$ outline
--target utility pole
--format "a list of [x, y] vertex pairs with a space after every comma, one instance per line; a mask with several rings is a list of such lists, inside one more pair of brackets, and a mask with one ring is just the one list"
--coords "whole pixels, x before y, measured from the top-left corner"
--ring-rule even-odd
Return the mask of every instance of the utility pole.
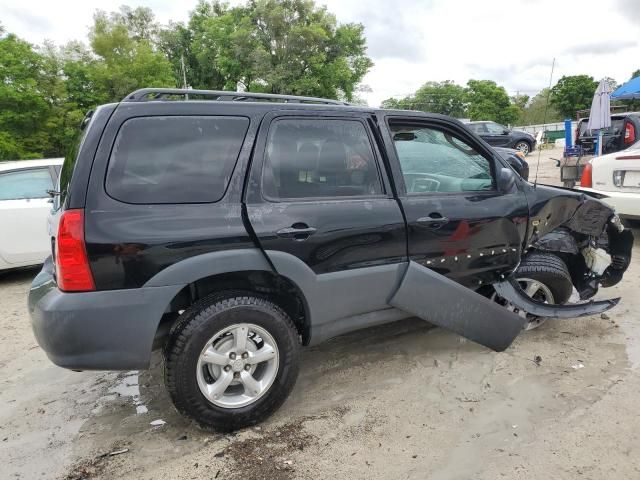
[[[183, 80], [183, 87], [184, 89], [188, 89], [188, 87], [186, 79], [186, 70], [184, 62], [184, 57], [182, 54], [180, 59], [181, 63], [181, 68]], [[184, 99], [188, 100], [189, 99], [188, 94], [186, 94]]]

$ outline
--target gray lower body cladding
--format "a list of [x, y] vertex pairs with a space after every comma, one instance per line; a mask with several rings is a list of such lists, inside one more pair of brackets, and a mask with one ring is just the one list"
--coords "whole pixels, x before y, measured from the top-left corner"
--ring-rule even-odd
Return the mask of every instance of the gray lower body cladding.
[[389, 304], [436, 325], [453, 331], [469, 339], [496, 351], [504, 351], [522, 330], [526, 319], [521, 317], [475, 292], [415, 262], [410, 262], [397, 290], [390, 300]]
[[34, 280], [29, 296], [29, 306], [33, 330], [37, 340], [52, 362], [61, 367], [80, 370], [122, 370], [148, 368], [153, 341], [159, 322], [169, 302], [182, 287], [178, 285], [135, 289], [76, 293], [66, 293], [59, 290], [53, 281], [51, 274], [45, 268]]

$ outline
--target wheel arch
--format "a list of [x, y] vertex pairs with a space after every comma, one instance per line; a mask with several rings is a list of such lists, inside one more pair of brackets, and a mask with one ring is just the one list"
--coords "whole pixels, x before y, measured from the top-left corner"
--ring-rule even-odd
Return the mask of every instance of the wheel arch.
[[212, 293], [233, 290], [243, 290], [267, 297], [285, 311], [291, 318], [305, 346], [309, 343], [311, 335], [310, 310], [307, 298], [297, 282], [274, 271], [262, 252], [257, 249], [238, 249], [204, 254], [189, 258], [170, 266], [159, 273], [146, 283], [144, 287], [156, 287], [168, 285], [182, 285], [181, 289], [168, 301], [164, 313], [157, 326], [154, 341], [154, 348], [160, 348], [164, 343], [168, 333], [177, 320], [181, 312], [194, 303]]
[[529, 146], [529, 152], [531, 152], [533, 148], [533, 142], [526, 138], [517, 138], [513, 143], [513, 148], [517, 148], [515, 147], [520, 143], [524, 142], [525, 143]]

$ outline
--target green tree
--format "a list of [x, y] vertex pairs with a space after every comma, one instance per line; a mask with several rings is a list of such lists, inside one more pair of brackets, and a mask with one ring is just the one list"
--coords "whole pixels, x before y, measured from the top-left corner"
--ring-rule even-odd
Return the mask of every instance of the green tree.
[[551, 90], [551, 103], [562, 116], [569, 118], [575, 118], [577, 111], [590, 108], [594, 94], [598, 84], [591, 76], [585, 75], [577, 75], [575, 76], [563, 76]]
[[467, 84], [466, 96], [467, 106], [467, 115], [472, 120], [492, 120], [505, 125], [513, 123], [517, 121], [520, 115], [520, 111], [517, 105], [512, 104], [510, 99], [505, 89], [494, 82], [490, 80], [469, 80]]
[[359, 83], [372, 64], [367, 56], [363, 28], [360, 24], [338, 24], [334, 16], [324, 8], [317, 7], [312, 0], [249, 0], [243, 5], [231, 7], [217, 0], [210, 2], [200, 0], [186, 24], [172, 23], [165, 27], [158, 26], [151, 9], [122, 6], [118, 12], [97, 11], [89, 36], [89, 46], [77, 41], [60, 47], [51, 44], [35, 47], [0, 28], [0, 159], [63, 155], [77, 132], [77, 127], [87, 111], [101, 104], [120, 100], [131, 91], [144, 87], [169, 87], [183, 84], [183, 70], [191, 87], [300, 94], [364, 101], [357, 97]]
[[522, 125], [533, 125], [545, 123], [552, 123], [559, 122], [563, 120], [562, 116], [549, 101], [549, 89], [545, 88], [535, 95], [525, 107], [522, 112], [518, 123]]
[[223, 89], [226, 81], [218, 66], [218, 54], [216, 45], [211, 45], [215, 48], [208, 48], [208, 32], [211, 22], [226, 14], [229, 8], [225, 5], [215, 1], [210, 3], [201, 0], [191, 13], [188, 24], [171, 22], [168, 26], [160, 30], [158, 37], [158, 45], [172, 64], [177, 85], [183, 85], [183, 78], [182, 63], [184, 62], [187, 84], [193, 88], [206, 89]]
[[528, 95], [524, 94], [519, 94], [519, 93], [509, 98], [511, 102], [517, 107], [521, 110], [524, 110], [529, 103], [530, 99], [532, 98]]
[[93, 69], [92, 75], [97, 89], [104, 94], [107, 101], [119, 101], [133, 90], [144, 87], [166, 87], [175, 86], [175, 79], [171, 64], [162, 52], [158, 51], [147, 36], [154, 30], [152, 13], [146, 9], [140, 8], [133, 11], [124, 6], [120, 12], [109, 15], [99, 10], [94, 17], [94, 23], [89, 36], [93, 52], [100, 61], [92, 65]]
[[455, 117], [463, 117], [466, 113], [466, 105], [465, 88], [450, 81], [438, 82], [428, 81], [412, 95], [401, 99], [388, 99], [382, 102], [382, 108], [389, 108], [418, 110], [448, 115]]
[[44, 63], [43, 71], [48, 79], [49, 103], [51, 107], [51, 114], [47, 124], [47, 128], [52, 149], [44, 155], [51, 156], [63, 156], [77, 134], [79, 126], [86, 112], [109, 100], [106, 94], [100, 90], [95, 78], [99, 61], [81, 42], [71, 42], [62, 47], [57, 47], [52, 44], [45, 44], [40, 50]]
[[636, 70], [632, 73], [630, 80], [631, 79], [635, 78], [639, 76], [640, 76], [640, 69]]
[[312, 0], [253, 0], [248, 6], [248, 13], [254, 26], [257, 45], [253, 62], [255, 76], [254, 85], [264, 84], [264, 90], [274, 93], [289, 93], [351, 99], [355, 88], [372, 65], [371, 61], [366, 55], [364, 28], [361, 24], [348, 24], [338, 25], [334, 15], [329, 13], [325, 7], [317, 8]]
[[43, 74], [44, 62], [42, 57], [31, 45], [12, 34], [0, 36], [0, 159], [38, 158], [42, 156], [49, 144], [46, 132], [46, 122], [49, 117], [50, 109], [45, 94], [45, 78]]
[[173, 23], [159, 33], [159, 46], [172, 63], [175, 77], [182, 83], [181, 62], [185, 62], [187, 82], [194, 88], [233, 89], [241, 88], [251, 91], [319, 96], [351, 100], [357, 86], [373, 63], [367, 56], [363, 28], [360, 24], [338, 24], [334, 16], [323, 7], [318, 9], [312, 0], [251, 0], [247, 4], [231, 8], [217, 1], [210, 3], [201, 1], [192, 12], [188, 24]]

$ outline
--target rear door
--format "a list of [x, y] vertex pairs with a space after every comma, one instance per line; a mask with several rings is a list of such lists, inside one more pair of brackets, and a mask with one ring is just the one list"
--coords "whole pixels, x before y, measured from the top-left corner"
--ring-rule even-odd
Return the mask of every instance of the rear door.
[[393, 197], [381, 156], [374, 140], [367, 113], [282, 111], [269, 113], [263, 121], [256, 144], [246, 196], [246, 206], [248, 218], [261, 246], [279, 272], [306, 286], [305, 294], [321, 308], [312, 317], [316, 324], [329, 323], [344, 318], [390, 308], [386, 302], [397, 282], [398, 268], [406, 262], [406, 243], [405, 224], [398, 202]]
[[387, 116], [385, 124], [385, 137], [391, 157], [399, 196], [407, 219], [409, 254], [410, 259], [471, 288], [496, 281], [500, 275], [514, 269], [519, 261], [528, 218], [528, 204], [523, 191], [518, 187], [509, 193], [500, 193], [496, 187], [496, 172], [504, 166], [494, 155], [456, 122], [441, 118], [424, 118], [413, 116]]
[[47, 218], [51, 208], [50, 198], [47, 191], [53, 188], [53, 179], [49, 167], [45, 167], [29, 168], [4, 172], [0, 172], [0, 228], [3, 232], [0, 236], [0, 256], [11, 266], [34, 265], [43, 262], [50, 249], [47, 231]]

